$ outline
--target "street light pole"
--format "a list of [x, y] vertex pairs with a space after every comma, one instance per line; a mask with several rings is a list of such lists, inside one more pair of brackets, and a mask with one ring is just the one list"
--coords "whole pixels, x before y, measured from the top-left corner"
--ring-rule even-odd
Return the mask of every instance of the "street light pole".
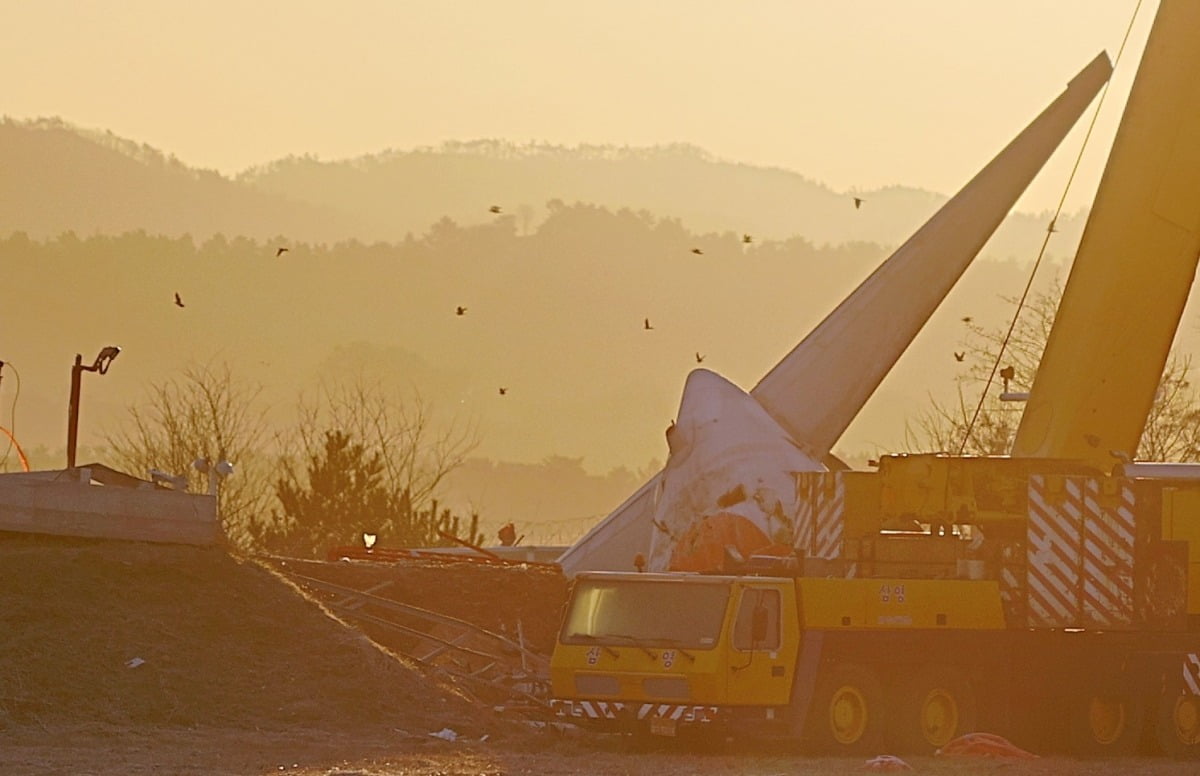
[[76, 464], [76, 447], [81, 380], [81, 374], [84, 368], [82, 364], [82, 356], [77, 353], [71, 373], [71, 381], [68, 414], [67, 459], [67, 468], [74, 468]]
[[81, 355], [77, 353], [71, 372], [71, 381], [68, 416], [67, 461], [68, 468], [74, 468], [76, 464], [76, 450], [81, 380], [81, 375], [83, 371], [106, 373], [111, 363], [120, 353], [120, 348], [115, 346], [107, 346], [100, 351], [92, 365], [88, 366], [83, 365]]

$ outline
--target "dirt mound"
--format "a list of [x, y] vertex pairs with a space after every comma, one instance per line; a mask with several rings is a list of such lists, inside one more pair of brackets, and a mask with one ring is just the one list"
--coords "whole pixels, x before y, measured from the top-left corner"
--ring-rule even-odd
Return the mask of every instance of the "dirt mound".
[[[421, 735], [449, 726], [465, 735], [496, 731], [501, 722], [491, 712], [468, 703], [448, 685], [385, 652], [355, 630], [348, 628], [259, 563], [237, 560], [219, 549], [0, 534], [0, 732], [23, 727], [49, 729], [77, 726], [114, 729], [211, 727], [255, 731], [308, 729], [362, 738], [405, 731]], [[438, 587], [455, 588], [444, 579]]]

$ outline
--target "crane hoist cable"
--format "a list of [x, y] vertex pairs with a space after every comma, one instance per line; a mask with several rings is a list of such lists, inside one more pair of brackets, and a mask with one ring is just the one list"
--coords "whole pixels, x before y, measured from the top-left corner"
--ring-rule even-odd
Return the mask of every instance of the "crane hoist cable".
[[[957, 452], [959, 456], [963, 455], [1005, 352], [1029, 294], [1037, 272], [1044, 257], [1049, 240], [1055, 229], [1057, 221], [1086, 149], [1112, 81], [1111, 76], [1103, 89], [1059, 201], [1046, 231], [1041, 247], [1030, 271], [1028, 280], [1018, 301], [1012, 319], [993, 362], [988, 376], [973, 414], [965, 429]], [[1139, 0], [1135, 6], [1113, 64], [1114, 73], [1121, 60], [1143, 1]]]

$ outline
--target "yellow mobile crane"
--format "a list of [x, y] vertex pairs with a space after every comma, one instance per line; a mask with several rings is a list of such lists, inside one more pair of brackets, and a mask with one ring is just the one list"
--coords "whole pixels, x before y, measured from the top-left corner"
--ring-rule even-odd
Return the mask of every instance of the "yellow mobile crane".
[[576, 577], [552, 662], [552, 694], [562, 715], [596, 725], [670, 735], [689, 725], [790, 736], [824, 752], [931, 751], [961, 734], [981, 730], [1005, 734], [1024, 747], [1094, 754], [1132, 754], [1144, 746], [1175, 757], [1200, 757], [1200, 474], [1185, 465], [1131, 463], [1200, 254], [1200, 2], [1162, 0], [1011, 457], [883, 456], [876, 471], [797, 473], [791, 554], [728, 559], [724, 574], [590, 572]]

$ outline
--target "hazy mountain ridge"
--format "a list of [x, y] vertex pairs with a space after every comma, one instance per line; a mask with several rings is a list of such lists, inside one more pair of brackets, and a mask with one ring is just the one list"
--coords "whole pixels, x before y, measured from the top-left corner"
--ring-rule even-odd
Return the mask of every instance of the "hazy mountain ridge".
[[117, 234], [139, 230], [171, 236], [189, 234], [201, 239], [219, 233], [268, 239], [280, 234], [292, 239], [325, 240], [331, 235], [351, 236], [360, 228], [354, 218], [331, 209], [293, 200], [235, 182], [214, 171], [193, 169], [153, 148], [104, 133], [79, 130], [55, 119], [21, 122], [0, 120], [0, 234], [22, 231], [36, 238], [54, 237], [69, 230], [80, 234]]
[[[554, 200], [594, 203], [609, 208], [644, 210], [661, 217], [677, 218], [692, 231], [730, 231], [777, 239], [799, 234], [816, 244], [861, 241], [892, 245], [902, 242], [946, 200], [945, 195], [897, 185], [870, 191], [843, 193], [791, 171], [723, 161], [698, 148], [684, 144], [645, 148], [590, 146], [571, 148], [541, 144], [520, 145], [501, 141], [451, 142], [436, 149], [392, 150], [348, 160], [324, 162], [313, 157], [289, 157], [242, 173], [237, 179], [269, 191], [324, 206], [357, 212], [377, 231], [359, 237], [394, 241], [422, 230], [443, 215], [467, 224], [487, 221], [491, 204], [515, 214], [524, 232], [545, 218], [545, 203]], [[1013, 214], [986, 250], [994, 255], [1032, 258], [1050, 220], [1049, 214]], [[1081, 232], [1085, 214], [1066, 214], [1059, 218], [1060, 241], [1073, 252]], [[852, 194], [865, 200], [861, 208], [854, 207]]]
[[[866, 201], [856, 210], [850, 192], [839, 192], [792, 171], [723, 161], [694, 146], [679, 144], [646, 148], [520, 144], [497, 140], [447, 143], [435, 149], [390, 150], [349, 160], [322, 161], [310, 156], [278, 159], [229, 178], [214, 171], [194, 169], [157, 149], [106, 132], [76, 128], [56, 118], [21, 122], [5, 118], [0, 127], [0, 234], [19, 230], [41, 239], [69, 230], [81, 234], [116, 234], [139, 230], [170, 236], [191, 235], [200, 241], [216, 234], [334, 243], [350, 239], [392, 242], [423, 234], [444, 216], [466, 226], [493, 221], [492, 204], [517, 218], [517, 230], [527, 234], [546, 218], [549, 201], [593, 203], [612, 210], [628, 208], [678, 220], [690, 231], [748, 233], [758, 239], [784, 239], [798, 234], [817, 245], [857, 241], [897, 246], [946, 200], [944, 195], [901, 186], [852, 193]], [[1013, 213], [983, 253], [1031, 260], [1041, 243], [1050, 215]], [[1079, 213], [1060, 216], [1057, 253], [1073, 253], [1085, 218]]]

